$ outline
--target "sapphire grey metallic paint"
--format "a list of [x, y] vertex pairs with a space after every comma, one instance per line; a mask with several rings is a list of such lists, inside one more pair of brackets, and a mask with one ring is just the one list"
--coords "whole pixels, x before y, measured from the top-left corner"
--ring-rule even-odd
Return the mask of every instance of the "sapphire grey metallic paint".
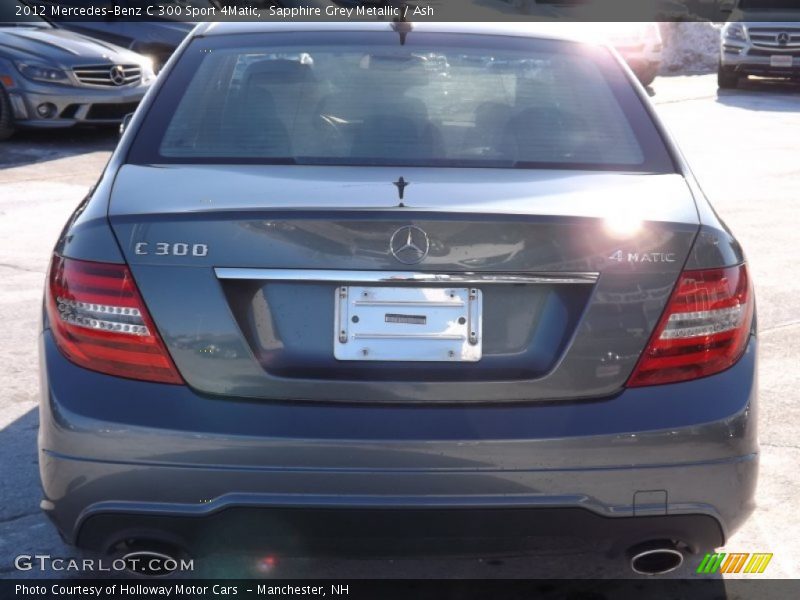
[[[181, 546], [187, 518], [196, 532], [230, 509], [276, 514], [285, 509], [323, 509], [335, 511], [468, 509], [475, 512], [501, 511], [522, 527], [558, 509], [583, 511], [619, 527], [618, 545], [666, 537], [684, 540], [694, 550], [723, 543], [752, 512], [757, 470], [757, 338], [752, 334], [743, 358], [725, 372], [677, 384], [625, 389], [625, 383], [660, 316], [682, 269], [737, 265], [744, 259], [740, 247], [710, 206], [672, 141], [660, 132], [676, 172], [654, 174], [543, 170], [403, 168], [408, 187], [403, 207], [397, 207], [397, 168], [231, 165], [138, 165], [125, 162], [132, 144], [171, 73], [195, 37], [289, 30], [299, 24], [204, 24], [184, 42], [129, 125], [100, 182], [63, 231], [56, 250], [67, 258], [128, 263], [157, 328], [187, 385], [167, 385], [122, 379], [75, 367], [56, 349], [47, 320], [40, 335], [42, 392], [39, 444], [44, 509], [68, 541], [104, 551], [125, 537], [160, 536]], [[399, 284], [464, 281], [482, 288], [484, 308], [482, 360], [471, 364], [340, 363], [332, 358], [333, 291], [339, 283], [367, 278]], [[431, 247], [419, 265], [401, 268], [387, 247], [394, 232], [411, 226], [425, 230]], [[139, 243], [208, 244], [203, 256], [135, 252]], [[477, 35], [535, 35], [539, 33], [488, 26], [419, 24], [419, 31], [470, 30]], [[304, 31], [391, 31], [390, 24], [302, 24]], [[672, 254], [674, 262], [622, 262], [608, 259], [615, 251]], [[718, 536], [687, 528], [677, 518], [698, 516], [719, 525]], [[637, 214], [640, 228], [627, 233], [616, 230], [614, 216]], [[634, 86], [649, 113], [648, 99]]]

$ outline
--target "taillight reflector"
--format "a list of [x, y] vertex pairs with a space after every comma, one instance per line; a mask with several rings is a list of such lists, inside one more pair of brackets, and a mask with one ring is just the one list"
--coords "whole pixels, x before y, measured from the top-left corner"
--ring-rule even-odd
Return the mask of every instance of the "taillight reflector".
[[745, 265], [727, 268], [684, 271], [650, 340], [627, 384], [632, 387], [670, 383], [699, 378], [725, 370], [739, 360], [746, 347], [754, 312], [754, 299], [751, 285]]
[[85, 368], [116, 376], [156, 382], [179, 384], [183, 383], [147, 311], [128, 268], [124, 265], [66, 259], [56, 255], [51, 262], [46, 303], [48, 316], [57, 346], [68, 359]]

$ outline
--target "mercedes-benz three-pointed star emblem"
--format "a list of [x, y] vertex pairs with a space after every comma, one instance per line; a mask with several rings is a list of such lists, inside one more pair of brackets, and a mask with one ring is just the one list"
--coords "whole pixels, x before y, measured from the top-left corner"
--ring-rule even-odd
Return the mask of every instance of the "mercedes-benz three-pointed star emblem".
[[394, 232], [390, 241], [389, 248], [392, 255], [400, 262], [404, 264], [418, 264], [428, 255], [430, 244], [428, 236], [425, 231], [418, 227], [409, 225], [401, 227]]
[[110, 79], [114, 85], [119, 86], [123, 85], [126, 81], [126, 73], [124, 67], [119, 65], [116, 65], [111, 67], [109, 74]]

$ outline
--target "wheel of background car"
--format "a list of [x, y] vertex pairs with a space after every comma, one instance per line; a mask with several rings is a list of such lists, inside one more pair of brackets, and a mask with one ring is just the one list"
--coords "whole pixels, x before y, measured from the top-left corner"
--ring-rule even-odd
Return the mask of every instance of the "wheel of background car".
[[636, 71], [635, 73], [642, 85], [646, 87], [651, 85], [654, 81], [657, 75], [658, 70], [656, 66], [647, 66], [649, 67], [642, 68]]
[[718, 67], [718, 72], [717, 76], [718, 86], [721, 89], [734, 89], [738, 86], [739, 76], [736, 72], [731, 69], [727, 68], [720, 64]]
[[13, 121], [13, 114], [10, 99], [8, 94], [2, 85], [0, 85], [0, 140], [4, 140], [10, 137], [14, 133], [15, 129]]

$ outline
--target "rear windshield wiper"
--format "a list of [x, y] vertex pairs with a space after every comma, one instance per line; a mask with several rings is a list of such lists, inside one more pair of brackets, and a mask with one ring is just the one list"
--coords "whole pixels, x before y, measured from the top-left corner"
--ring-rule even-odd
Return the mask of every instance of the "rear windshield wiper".
[[650, 172], [642, 170], [641, 165], [630, 165], [611, 163], [597, 163], [557, 161], [552, 162], [538, 161], [516, 161], [511, 164], [511, 168], [519, 169], [564, 170], [606, 171], [625, 173], [631, 173]]
[[242, 156], [240, 157], [225, 157], [220, 160], [213, 158], [200, 157], [200, 161], [208, 163], [213, 163], [217, 162], [233, 164], [247, 164], [270, 165], [295, 165], [300, 164], [295, 157], [270, 157], [248, 156]]
[[293, 157], [265, 157], [257, 159], [261, 164], [274, 165], [295, 165], [299, 164], [297, 158]]
[[178, 165], [286, 165], [294, 165], [301, 164], [293, 157], [269, 157], [247, 156], [217, 156], [219, 157], [205, 156], [182, 155], [178, 156], [162, 156], [162, 160], [144, 163], [130, 163], [133, 164], [141, 164], [149, 166], [155, 166], [175, 164]]

